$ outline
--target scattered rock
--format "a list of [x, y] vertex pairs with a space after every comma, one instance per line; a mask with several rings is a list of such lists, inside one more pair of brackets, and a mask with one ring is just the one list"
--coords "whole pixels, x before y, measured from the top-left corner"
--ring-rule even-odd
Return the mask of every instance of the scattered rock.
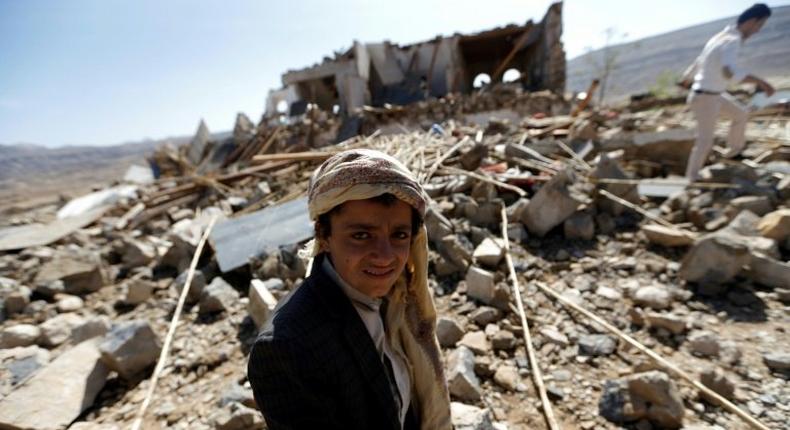
[[228, 386], [223, 392], [219, 401], [219, 406], [224, 407], [233, 403], [239, 403], [251, 408], [257, 408], [252, 390], [250, 388], [246, 388], [233, 381]]
[[508, 365], [504, 365], [498, 367], [494, 375], [494, 381], [499, 385], [507, 390], [514, 392], [523, 392], [527, 390], [526, 385], [523, 383], [516, 367]]
[[691, 352], [696, 355], [707, 357], [718, 357], [721, 347], [719, 339], [714, 333], [706, 331], [697, 331], [691, 333], [688, 338], [689, 347]]
[[5, 355], [9, 361], [5, 367], [11, 375], [11, 385], [17, 385], [22, 382], [49, 363], [50, 359], [50, 354], [48, 350], [35, 346], [28, 346], [4, 350]]
[[581, 354], [591, 356], [599, 356], [610, 355], [616, 350], [617, 344], [616, 340], [609, 335], [597, 334], [590, 335], [584, 335], [580, 337], [578, 341], [579, 351]]
[[785, 372], [790, 370], [790, 352], [780, 351], [776, 351], [763, 354], [763, 361], [771, 370], [776, 371], [781, 371]]
[[72, 330], [76, 327], [84, 323], [84, 319], [76, 314], [70, 313], [65, 313], [56, 316], [46, 321], [40, 325], [41, 330], [41, 334], [38, 341], [43, 346], [51, 348], [59, 345], [69, 340], [72, 334]]
[[759, 216], [762, 216], [773, 210], [773, 205], [769, 197], [762, 195], [760, 196], [744, 196], [738, 197], [730, 201], [730, 205], [735, 208], [742, 210], [747, 210]]
[[491, 238], [485, 238], [475, 249], [473, 255], [475, 261], [489, 267], [495, 268], [503, 258], [504, 254], [504, 249], [497, 241]]
[[687, 327], [687, 323], [684, 318], [670, 314], [661, 314], [653, 312], [646, 312], [644, 315], [645, 320], [651, 327], [664, 329], [673, 334], [680, 334], [686, 331]]
[[781, 242], [786, 240], [790, 235], [790, 209], [781, 209], [774, 212], [769, 213], [760, 220], [757, 226], [761, 234], [765, 237], [776, 240]]
[[751, 253], [750, 258], [749, 265], [745, 273], [750, 278], [756, 282], [768, 286], [776, 288], [790, 288], [790, 263], [781, 262], [760, 253]]
[[724, 283], [733, 279], [750, 260], [749, 249], [730, 235], [719, 233], [720, 234], [709, 235], [699, 240], [692, 248], [683, 259], [680, 271], [678, 275], [687, 281], [701, 283]]
[[0, 428], [21, 429], [64, 429], [85, 410], [92, 406], [97, 394], [104, 387], [109, 370], [99, 361], [99, 352], [94, 342], [84, 342], [60, 355], [55, 360], [35, 374], [24, 384], [0, 401]]
[[593, 240], [595, 233], [595, 224], [592, 215], [586, 212], [577, 212], [564, 221], [563, 227], [564, 231], [564, 236], [568, 239], [572, 240], [576, 239], [585, 240]]
[[65, 313], [70, 312], [74, 312], [83, 308], [84, 306], [84, 301], [79, 297], [73, 295], [64, 294], [55, 296], [57, 300], [56, 307], [60, 313]]
[[569, 346], [569, 340], [566, 335], [562, 333], [553, 326], [545, 326], [539, 329], [539, 333], [549, 342], [553, 343], [562, 347]]
[[254, 409], [250, 408], [238, 403], [232, 403], [225, 408], [220, 409], [213, 417], [213, 420], [216, 430], [244, 430], [252, 428], [259, 428], [262, 424], [262, 420], [261, 413]]
[[141, 279], [131, 279], [124, 283], [122, 289], [122, 302], [128, 305], [135, 306], [146, 301], [153, 296], [154, 286], [152, 282]]
[[650, 371], [633, 375], [626, 378], [629, 390], [634, 396], [638, 396], [645, 400], [648, 405], [645, 417], [654, 423], [667, 428], [679, 428], [683, 426], [684, 408], [681, 396], [674, 382], [666, 373], [659, 371]]
[[492, 347], [496, 350], [511, 350], [515, 348], [516, 344], [516, 339], [513, 333], [507, 330], [500, 330], [494, 334], [491, 340]]
[[130, 379], [155, 363], [158, 358], [161, 348], [160, 342], [147, 321], [137, 320], [120, 324], [109, 332], [99, 347], [101, 354], [101, 359], [110, 369], [115, 371], [125, 379]]
[[[734, 398], [735, 390], [735, 384], [722, 372], [715, 368], [711, 368], [702, 372], [700, 376], [700, 382], [704, 385], [723, 397], [731, 401]], [[713, 398], [702, 393], [702, 398], [713, 404], [718, 404], [718, 402]]]
[[495, 277], [493, 273], [477, 267], [471, 267], [468, 271], [466, 276], [467, 294], [470, 297], [481, 301], [484, 303], [489, 304], [493, 302], [496, 296]]
[[670, 307], [672, 300], [672, 295], [666, 288], [656, 285], [651, 285], [649, 286], [641, 287], [634, 292], [632, 298], [636, 304], [659, 310], [665, 309]]
[[69, 253], [58, 255], [52, 260], [42, 266], [35, 279], [35, 285], [47, 284], [58, 280], [63, 281], [64, 291], [70, 294], [83, 294], [97, 291], [108, 282], [99, 254], [89, 253], [75, 254]]
[[26, 306], [30, 303], [32, 291], [27, 286], [16, 286], [14, 290], [5, 297], [5, 310], [8, 316], [23, 312]]
[[123, 250], [121, 252], [123, 262], [126, 267], [131, 268], [148, 265], [150, 263], [157, 257], [156, 248], [152, 245], [136, 239], [129, 239], [124, 242]]
[[482, 355], [487, 354], [490, 350], [490, 346], [487, 339], [486, 334], [482, 331], [476, 331], [465, 334], [459, 342], [459, 346], [464, 346], [468, 348], [476, 354]]
[[[197, 270], [194, 274], [189, 290], [187, 294], [186, 303], [193, 304], [198, 302], [206, 285], [206, 278], [202, 271]], [[188, 271], [183, 271], [174, 281], [172, 285], [180, 295], [187, 281]]]
[[258, 329], [262, 327], [276, 307], [277, 303], [276, 299], [269, 290], [270, 286], [275, 289], [280, 289], [284, 284], [282, 280], [275, 278], [264, 281], [257, 279], [252, 279], [249, 291], [249, 297], [248, 312]]
[[35, 325], [27, 324], [15, 324], [0, 331], [0, 349], [22, 347], [34, 345], [41, 334], [41, 329]]
[[575, 174], [569, 170], [565, 170], [554, 175], [551, 180], [542, 186], [532, 199], [524, 212], [521, 220], [525, 225], [530, 233], [542, 237], [553, 228], [561, 224], [576, 211], [581, 204], [589, 203], [589, 198], [585, 195], [574, 190], [573, 185], [576, 180]]
[[200, 313], [202, 314], [229, 311], [239, 299], [239, 293], [229, 284], [220, 277], [216, 277], [209, 285], [205, 287], [201, 295], [200, 302]]
[[470, 319], [480, 326], [485, 326], [490, 323], [497, 321], [501, 318], [502, 312], [498, 309], [488, 306], [481, 306], [475, 310], [469, 315]]
[[111, 325], [110, 319], [105, 316], [97, 316], [88, 319], [73, 328], [71, 334], [71, 343], [78, 344], [88, 339], [105, 336], [110, 329]]
[[447, 376], [449, 392], [453, 396], [459, 399], [470, 401], [476, 401], [482, 398], [482, 390], [477, 377], [474, 372], [474, 366], [475, 364], [473, 352], [464, 346], [460, 346], [449, 354], [447, 361]]
[[460, 324], [456, 320], [449, 317], [439, 317], [437, 320], [436, 332], [439, 343], [443, 347], [454, 347], [457, 342], [463, 337], [464, 332]]
[[656, 224], [646, 224], [640, 228], [650, 242], [667, 247], [680, 247], [689, 246], [693, 244], [696, 238], [694, 234], [685, 230], [671, 228]]
[[455, 430], [497, 430], [492, 423], [491, 414], [488, 409], [483, 409], [457, 402], [451, 402], [451, 410], [452, 424]]

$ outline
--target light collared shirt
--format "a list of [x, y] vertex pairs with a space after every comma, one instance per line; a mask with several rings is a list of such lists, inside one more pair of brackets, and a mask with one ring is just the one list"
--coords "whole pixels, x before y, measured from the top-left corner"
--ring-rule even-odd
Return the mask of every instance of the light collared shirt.
[[394, 351], [390, 344], [386, 340], [384, 324], [381, 314], [381, 307], [383, 299], [370, 297], [352, 287], [340, 277], [334, 268], [329, 258], [324, 258], [322, 268], [341, 288], [356, 310], [372, 339], [383, 365], [386, 367], [385, 358], [389, 360], [392, 369], [393, 377], [399, 397], [395, 399], [399, 409], [401, 427], [402, 429], [411, 399], [411, 380], [405, 358]]
[[[683, 79], [689, 79], [693, 76], [693, 81], [692, 89], [711, 92], [724, 92], [730, 82], [738, 83], [748, 75], [747, 71], [738, 65], [737, 58], [740, 47], [744, 42], [741, 34], [734, 25], [730, 25], [711, 38], [704, 47], [702, 52], [683, 74]], [[728, 67], [733, 75], [730, 79], [725, 78], [723, 67]]]

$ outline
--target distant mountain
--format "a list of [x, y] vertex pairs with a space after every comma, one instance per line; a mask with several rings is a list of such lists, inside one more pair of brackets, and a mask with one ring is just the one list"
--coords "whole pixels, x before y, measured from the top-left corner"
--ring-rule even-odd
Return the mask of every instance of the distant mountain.
[[[112, 146], [72, 146], [57, 148], [48, 148], [32, 144], [0, 145], [0, 181], [12, 179], [24, 180], [26, 178], [54, 177], [76, 170], [88, 170], [101, 168], [121, 162], [132, 162], [145, 163], [144, 155], [151, 152], [161, 141], [145, 141], [136, 143], [130, 143]], [[119, 177], [125, 173], [120, 171]]]
[[[688, 64], [698, 55], [709, 38], [737, 19], [733, 17], [715, 21], [647, 38], [633, 42], [613, 46], [609, 48], [617, 52], [616, 70], [610, 75], [606, 101], [616, 101], [624, 98], [630, 94], [646, 92], [661, 79], [670, 83], [668, 77], [672, 75], [680, 75]], [[771, 16], [764, 27], [758, 34], [747, 40], [740, 51], [739, 61], [750, 70], [761, 77], [775, 77], [790, 78], [790, 6], [774, 7]], [[597, 50], [567, 61], [567, 91], [585, 91], [593, 78], [600, 73], [600, 66], [604, 54], [604, 50]]]

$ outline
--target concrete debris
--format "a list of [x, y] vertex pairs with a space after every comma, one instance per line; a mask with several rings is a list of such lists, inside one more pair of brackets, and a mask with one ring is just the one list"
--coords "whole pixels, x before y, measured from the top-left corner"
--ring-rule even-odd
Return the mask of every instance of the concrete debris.
[[446, 317], [439, 317], [437, 320], [436, 332], [438, 341], [441, 346], [446, 348], [453, 347], [463, 337], [464, 332], [460, 324], [456, 320]]
[[732, 280], [750, 260], [749, 249], [744, 245], [728, 234], [713, 234], [700, 239], [683, 259], [679, 276], [689, 282], [706, 283], [724, 283]]
[[671, 228], [656, 224], [646, 224], [640, 228], [650, 242], [667, 247], [684, 247], [694, 244], [696, 237], [693, 233], [683, 230]]
[[55, 347], [65, 342], [71, 338], [73, 329], [83, 324], [85, 319], [73, 313], [67, 313], [58, 315], [46, 321], [39, 326], [41, 330], [41, 334], [38, 341], [41, 345], [50, 348]]
[[234, 303], [238, 302], [239, 294], [234, 288], [220, 277], [216, 277], [210, 284], [203, 289], [200, 299], [200, 313], [204, 314], [228, 311], [232, 309]]
[[592, 335], [584, 335], [579, 338], [578, 343], [580, 354], [591, 356], [603, 356], [611, 354], [615, 352], [617, 345], [617, 340], [610, 336], [599, 334], [594, 334]]
[[[189, 289], [187, 293], [186, 302], [192, 304], [196, 303], [200, 300], [203, 291], [206, 285], [206, 279], [204, 274], [200, 271], [195, 271]], [[179, 296], [180, 296], [186, 284], [188, 275], [188, 271], [183, 271], [179, 276], [175, 278], [172, 285]]]
[[448, 387], [451, 395], [456, 398], [468, 401], [478, 401], [482, 396], [482, 390], [478, 379], [474, 371], [474, 356], [471, 350], [464, 346], [460, 346], [451, 353], [447, 359], [447, 372]]
[[131, 379], [154, 364], [158, 358], [161, 348], [160, 341], [148, 323], [144, 321], [138, 320], [125, 322], [113, 328], [106, 336], [99, 347], [102, 362], [111, 370], [116, 372], [125, 379]]
[[790, 236], [790, 209], [782, 209], [767, 214], [760, 220], [757, 227], [763, 236], [777, 241], [780, 243], [785, 242]]
[[682, 428], [685, 411], [680, 394], [674, 382], [664, 373], [656, 370], [632, 375], [623, 379], [607, 381], [599, 405], [600, 414], [610, 421], [618, 424], [638, 421], [644, 419], [661, 428]]
[[473, 254], [474, 260], [488, 267], [495, 268], [503, 258], [504, 254], [504, 250], [502, 246], [498, 241], [491, 238], [485, 238], [475, 249]]
[[37, 326], [29, 324], [17, 324], [3, 329], [0, 333], [0, 349], [22, 347], [29, 346], [36, 343], [41, 334], [41, 329]]
[[542, 186], [535, 196], [531, 199], [521, 219], [530, 233], [541, 237], [546, 235], [552, 228], [563, 223], [569, 217], [583, 204], [588, 203], [589, 199], [583, 194], [575, 192], [571, 189], [577, 177], [570, 169], [558, 173], [549, 182]]
[[107, 281], [104, 266], [99, 255], [92, 253], [86, 253], [78, 255], [64, 254], [57, 254], [52, 260], [42, 266], [34, 281], [36, 285], [46, 284], [56, 281], [63, 281], [64, 291], [70, 294], [81, 294], [94, 292], [106, 285]]
[[[428, 235], [428, 282], [437, 310], [436, 332], [453, 401], [454, 421], [458, 429], [514, 428], [542, 421], [538, 405], [531, 401], [530, 366], [504, 258], [500, 212], [505, 207], [510, 249], [536, 351], [557, 416], [566, 428], [610, 428], [603, 418], [636, 429], [673, 428], [703, 420], [720, 429], [736, 427], [735, 418], [684, 388], [688, 420], [674, 383], [650, 363], [640, 362], [638, 352], [562, 308], [535, 287], [548, 284], [565, 298], [597, 314], [739, 404], [771, 428], [784, 426], [790, 416], [779, 400], [790, 397], [784, 381], [790, 365], [780, 347], [790, 341], [782, 326], [790, 296], [789, 232], [790, 154], [780, 117], [748, 126], [746, 149], [733, 159], [725, 160], [714, 150], [698, 181], [690, 183], [681, 177], [693, 138], [693, 118], [686, 108], [664, 100], [657, 109], [641, 112], [639, 103], [618, 107], [590, 106], [570, 117], [571, 101], [563, 97], [564, 63], [561, 39], [561, 6], [555, 4], [541, 21], [403, 46], [387, 43], [356, 44], [321, 64], [284, 74], [284, 88], [270, 93], [260, 122], [239, 113], [232, 133], [211, 133], [203, 122], [190, 143], [160, 146], [119, 188], [114, 184], [66, 204], [61, 212], [75, 215], [58, 220], [58, 205], [0, 208], [0, 428], [5, 428], [7, 399], [32, 409], [40, 401], [26, 388], [60, 359], [93, 343], [100, 345], [77, 370], [49, 380], [48, 405], [69, 405], [53, 422], [93, 429], [110, 422], [127, 428], [149, 384], [144, 379], [160, 353], [160, 339], [179, 299], [199, 240], [212, 219], [218, 218], [208, 243], [197, 260], [195, 274], [145, 428], [262, 428], [245, 374], [247, 350], [280, 301], [301, 285], [308, 269], [299, 254], [314, 233], [305, 198], [312, 171], [333, 152], [360, 147], [382, 150], [401, 160], [420, 180], [430, 198], [424, 222]], [[122, 378], [97, 397], [88, 365], [104, 380], [110, 370]], [[488, 72], [494, 83], [474, 90], [471, 79]], [[520, 80], [502, 83], [502, 69], [521, 70]], [[27, 408], [21, 420], [38, 419]], [[62, 393], [63, 380], [74, 390]]]
[[132, 279], [123, 284], [122, 295], [122, 302], [127, 305], [135, 306], [146, 301], [152, 297], [154, 289], [154, 285], [152, 282], [141, 279]]
[[274, 278], [263, 281], [255, 278], [251, 282], [249, 292], [249, 300], [248, 311], [255, 324], [258, 329], [262, 327], [274, 310], [277, 304], [277, 300], [270, 291], [270, 288], [277, 289], [282, 289], [284, 285], [282, 280]]
[[771, 370], [785, 372], [790, 371], [790, 352], [782, 351], [776, 351], [763, 354], [763, 361]]
[[452, 424], [455, 430], [498, 430], [492, 423], [491, 413], [488, 409], [484, 409], [458, 402], [451, 402], [451, 408]]
[[[734, 397], [736, 388], [735, 385], [730, 378], [728, 378], [726, 374], [720, 370], [715, 368], [708, 368], [700, 374], [700, 382], [718, 394], [731, 401]], [[712, 396], [708, 396], [703, 393], [702, 397], [712, 404], [717, 404], [715, 399], [712, 398]]]
[[30, 429], [35, 430], [64, 429], [93, 404], [94, 400], [105, 385], [109, 371], [99, 359], [100, 352], [94, 342], [84, 342], [62, 354], [44, 368], [39, 371], [16, 390], [0, 401], [0, 427], [14, 429]]

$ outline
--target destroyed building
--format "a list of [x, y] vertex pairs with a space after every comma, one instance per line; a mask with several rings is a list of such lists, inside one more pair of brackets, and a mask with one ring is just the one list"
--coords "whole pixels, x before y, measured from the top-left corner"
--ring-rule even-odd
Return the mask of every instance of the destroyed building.
[[365, 106], [404, 105], [429, 98], [442, 97], [450, 93], [469, 93], [474, 90], [475, 79], [484, 74], [492, 83], [501, 82], [505, 71], [513, 69], [519, 73], [518, 80], [525, 91], [549, 90], [561, 95], [565, 88], [565, 54], [562, 42], [562, 2], [550, 6], [542, 21], [535, 23], [531, 20], [522, 25], [510, 25], [469, 35], [459, 34], [402, 46], [386, 41], [378, 43], [362, 43], [355, 41], [347, 51], [319, 64], [299, 70], [291, 70], [282, 75], [283, 88], [269, 92], [265, 115], [273, 117], [283, 113], [293, 116], [305, 113], [308, 104], [314, 104], [324, 111], [350, 116]]

